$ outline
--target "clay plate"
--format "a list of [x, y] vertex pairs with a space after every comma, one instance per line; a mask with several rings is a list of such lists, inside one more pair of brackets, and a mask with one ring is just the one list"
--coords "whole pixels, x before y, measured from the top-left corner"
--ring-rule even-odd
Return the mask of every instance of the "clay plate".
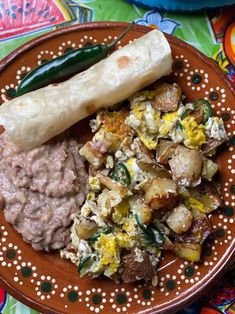
[[[21, 301], [42, 312], [49, 313], [102, 313], [106, 314], [119, 312], [136, 313], [173, 313], [198, 297], [204, 288], [215, 281], [232, 260], [235, 247], [234, 209], [235, 205], [235, 185], [234, 181], [235, 165], [235, 123], [234, 116], [235, 110], [234, 91], [224, 74], [220, 71], [215, 63], [187, 44], [171, 36], [167, 36], [172, 49], [174, 62], [173, 71], [168, 79], [178, 83], [189, 100], [201, 97], [208, 99], [214, 108], [214, 113], [224, 120], [230, 139], [228, 145], [223, 147], [217, 159], [220, 167], [222, 190], [224, 205], [222, 209], [212, 215], [210, 219], [214, 231], [215, 239], [207, 244], [204, 251], [202, 263], [195, 265], [169, 254], [165, 254], [159, 268], [159, 287], [155, 288], [141, 284], [124, 284], [116, 285], [112, 281], [103, 279], [98, 280], [80, 279], [76, 267], [67, 261], [61, 259], [57, 253], [50, 254], [33, 251], [12, 228], [5, 220], [1, 210], [0, 217], [0, 268], [1, 284], [8, 292]], [[24, 75], [42, 62], [62, 54], [69, 49], [83, 46], [88, 43], [109, 42], [127, 27], [126, 23], [101, 22], [84, 24], [59, 30], [35, 39], [16, 50], [0, 63], [0, 103], [15, 96], [15, 89]], [[141, 26], [134, 26], [132, 30], [124, 37], [119, 46], [124, 45], [151, 30]], [[76, 130], [80, 127], [80, 140], [86, 135], [87, 129], [81, 123]]]

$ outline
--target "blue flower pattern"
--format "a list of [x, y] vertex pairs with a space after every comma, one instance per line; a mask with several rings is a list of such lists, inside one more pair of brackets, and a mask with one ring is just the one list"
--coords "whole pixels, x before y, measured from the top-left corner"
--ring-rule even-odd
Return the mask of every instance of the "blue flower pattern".
[[144, 14], [143, 18], [137, 19], [135, 21], [136, 24], [138, 24], [154, 28], [157, 27], [162, 31], [168, 34], [173, 34], [173, 33], [178, 26], [180, 26], [181, 25], [173, 20], [174, 19], [164, 18], [164, 16], [157, 10], [151, 10], [153, 11], [149, 11]]

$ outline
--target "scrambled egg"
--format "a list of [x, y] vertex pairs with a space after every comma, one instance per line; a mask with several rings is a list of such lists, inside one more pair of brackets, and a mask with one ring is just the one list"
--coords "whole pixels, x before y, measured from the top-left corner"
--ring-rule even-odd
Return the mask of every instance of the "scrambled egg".
[[188, 117], [181, 121], [181, 123], [183, 127], [183, 133], [185, 138], [184, 143], [185, 146], [192, 149], [199, 149], [199, 148], [202, 144], [206, 143], [206, 137], [204, 127], [202, 124], [197, 124], [197, 123], [193, 117]]
[[86, 200], [91, 201], [93, 201], [97, 198], [96, 197], [94, 192], [89, 192], [87, 195]]
[[160, 136], [166, 136], [174, 127], [179, 117], [178, 113], [176, 112], [171, 112], [173, 113], [168, 113], [163, 115], [162, 117], [163, 123], [159, 130]]
[[100, 182], [97, 177], [95, 177], [89, 176], [88, 180], [89, 188], [94, 191], [99, 191], [101, 188]]
[[124, 218], [124, 222], [122, 228], [122, 229], [130, 235], [133, 236], [135, 236], [137, 231], [136, 220], [133, 216], [129, 218]]
[[[155, 91], [141, 91], [129, 99], [130, 104], [125, 107], [116, 111], [106, 110], [98, 113], [96, 119], [90, 123], [94, 135], [83, 155], [91, 165], [88, 181], [88, 192], [86, 200], [71, 229], [71, 239], [76, 253], [71, 253], [70, 247], [66, 254], [74, 263], [78, 264], [81, 276], [86, 275], [97, 277], [102, 274], [116, 281], [122, 278], [122, 271], [132, 272], [137, 280], [139, 268], [135, 269], [135, 263], [128, 265], [123, 258], [129, 251], [135, 253], [132, 261], [142, 263], [148, 257], [153, 267], [156, 268], [162, 249], [172, 249], [180, 256], [190, 261], [199, 261], [201, 248], [199, 243], [202, 239], [203, 229], [194, 234], [198, 241], [192, 249], [168, 237], [171, 231], [178, 233], [184, 232], [186, 236], [195, 228], [195, 220], [211, 212], [220, 206], [221, 201], [219, 196], [208, 193], [203, 194], [200, 188], [196, 190], [195, 186], [200, 184], [202, 179], [211, 180], [217, 169], [217, 165], [203, 156], [202, 152], [193, 152], [189, 149], [200, 149], [201, 145], [212, 139], [221, 141], [227, 136], [223, 121], [216, 117], [208, 117], [206, 122], [199, 124], [193, 114], [195, 107], [194, 103], [179, 104], [180, 90], [176, 88], [169, 89], [169, 95], [163, 87], [161, 97], [161, 103], [158, 107], [156, 97], [160, 97]], [[164, 221], [159, 220], [155, 208], [163, 209], [169, 205], [169, 194], [172, 194], [172, 201], [177, 200], [177, 204], [173, 205], [172, 211]], [[184, 212], [178, 211], [176, 205], [184, 205], [188, 208]], [[172, 99], [177, 99], [176, 106], [169, 107], [168, 102], [173, 103]], [[153, 272], [152, 284], [157, 285], [155, 273]], [[97, 175], [92, 176], [93, 172], [95, 166]], [[148, 150], [158, 150], [152, 153]], [[156, 107], [165, 109], [157, 110]], [[160, 164], [156, 163], [158, 159]]]
[[117, 238], [112, 234], [102, 234], [94, 244], [94, 249], [98, 252], [100, 260], [100, 263], [105, 266], [108, 266], [106, 270], [105, 271], [105, 275], [109, 277], [113, 275], [117, 270], [119, 266], [120, 262], [120, 257]]
[[115, 223], [119, 223], [121, 222], [123, 218], [127, 216], [129, 212], [129, 204], [127, 200], [123, 200], [121, 203], [114, 207], [114, 211], [112, 215], [112, 218]]
[[100, 214], [102, 218], [107, 218], [110, 216], [112, 209], [120, 203], [122, 202], [122, 199], [118, 191], [110, 190], [105, 189], [98, 197], [97, 200], [98, 207], [100, 211]]
[[134, 181], [136, 176], [138, 175], [141, 170], [137, 164], [136, 162], [136, 158], [129, 158], [125, 163], [126, 166], [128, 170], [131, 177], [131, 180]]
[[117, 232], [117, 238], [118, 244], [120, 248], [130, 249], [135, 245], [135, 241], [133, 236], [127, 235], [127, 234], [123, 232], [119, 232], [118, 234]]
[[149, 101], [141, 102], [137, 102], [136, 100], [132, 103], [131, 108], [132, 112], [131, 115], [126, 119], [127, 123], [135, 129], [140, 139], [144, 144], [147, 148], [151, 150], [156, 149], [157, 145], [157, 138], [156, 136], [158, 133], [159, 128], [160, 124], [160, 117], [159, 112], [154, 109]]
[[153, 137], [146, 135], [148, 134], [138, 134], [140, 139], [149, 150], [155, 150], [157, 147], [157, 143], [158, 145], [157, 139], [151, 138]]

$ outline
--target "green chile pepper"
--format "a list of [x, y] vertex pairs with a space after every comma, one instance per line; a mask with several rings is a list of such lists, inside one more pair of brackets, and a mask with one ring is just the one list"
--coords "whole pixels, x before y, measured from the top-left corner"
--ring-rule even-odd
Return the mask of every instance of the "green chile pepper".
[[89, 242], [93, 242], [97, 241], [99, 237], [103, 234], [108, 234], [112, 232], [113, 230], [113, 228], [111, 224], [110, 224], [106, 227], [108, 228], [104, 228], [100, 229], [93, 235], [86, 240]]
[[203, 123], [204, 123], [208, 120], [212, 113], [212, 108], [209, 102], [206, 100], [202, 98], [200, 98], [194, 101], [195, 109], [202, 109], [204, 113], [204, 118]]
[[187, 117], [191, 114], [195, 112], [196, 111], [201, 109], [203, 112], [203, 123], [204, 123], [208, 120], [212, 113], [212, 108], [209, 102], [206, 100], [202, 98], [198, 98], [200, 99], [196, 99], [193, 103], [194, 108], [192, 109], [188, 109], [180, 116], [181, 120], [185, 119]]
[[34, 69], [25, 76], [18, 87], [16, 92], [16, 96], [20, 96], [31, 91], [41, 88], [48, 85], [53, 82], [67, 78], [81, 71], [105, 58], [109, 52], [125, 34], [129, 31], [133, 24], [131, 24], [117, 39], [107, 45], [99, 44], [92, 46], [77, 49], [69, 52], [61, 56], [49, 61], [42, 64], [38, 67]]
[[131, 183], [131, 177], [129, 172], [127, 168], [124, 163], [120, 162], [115, 165], [114, 170], [111, 176], [115, 181], [119, 182], [124, 185], [127, 186], [129, 186]]
[[139, 227], [143, 233], [146, 241], [148, 245], [155, 245], [158, 247], [159, 247], [163, 244], [164, 240], [164, 236], [162, 232], [156, 225], [152, 224], [151, 224], [147, 226], [141, 223], [140, 222], [137, 215], [135, 215], [135, 218]]
[[77, 269], [79, 273], [80, 273], [83, 268], [84, 268], [87, 263], [91, 258], [92, 257], [88, 256], [84, 258], [80, 261], [80, 262]]

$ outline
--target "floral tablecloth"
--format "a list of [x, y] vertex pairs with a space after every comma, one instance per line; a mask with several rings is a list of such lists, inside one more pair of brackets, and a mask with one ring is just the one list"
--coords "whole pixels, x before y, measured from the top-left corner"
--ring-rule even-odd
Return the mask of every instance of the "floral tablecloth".
[[[151, 10], [129, 4], [124, 0], [0, 0], [0, 60], [14, 49], [31, 39], [48, 32], [66, 26], [91, 21], [121, 21], [130, 22], [134, 21], [139, 24], [148, 26], [153, 28], [157, 26], [163, 31], [178, 37], [200, 50], [209, 57], [214, 59], [228, 76], [231, 81], [235, 84], [235, 6], [226, 8], [191, 14], [159, 12], [157, 9]], [[235, 313], [235, 267], [233, 267], [208, 293], [190, 306], [183, 310], [178, 314], [194, 314], [198, 313], [202, 314], [225, 313], [230, 314]], [[16, 300], [0, 288], [0, 314], [34, 314], [38, 313]]]

